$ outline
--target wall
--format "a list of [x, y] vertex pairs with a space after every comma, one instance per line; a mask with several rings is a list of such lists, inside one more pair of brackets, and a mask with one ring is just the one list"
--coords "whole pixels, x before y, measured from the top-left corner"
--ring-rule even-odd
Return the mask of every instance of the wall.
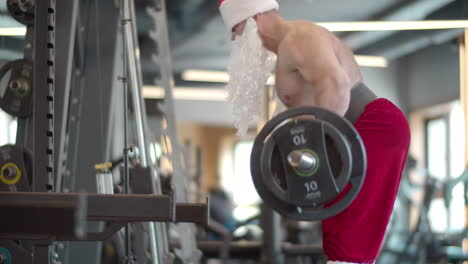
[[193, 145], [202, 147], [202, 185], [204, 190], [208, 190], [210, 188], [219, 186], [220, 158], [220, 154], [222, 151], [222, 145], [225, 138], [234, 137], [235, 131], [233, 128], [218, 126], [203, 125], [186, 122], [180, 122], [178, 127], [179, 131], [179, 135], [181, 143], [187, 140], [191, 141]]
[[428, 106], [448, 102], [459, 98], [459, 56], [458, 47], [451, 43], [430, 47], [416, 53], [406, 58], [406, 63], [404, 71], [406, 71], [407, 83], [406, 91], [402, 92], [406, 94], [409, 110], [415, 110]]
[[448, 102], [459, 98], [459, 54], [457, 45], [451, 43], [447, 43], [426, 48], [411, 55], [391, 63], [388, 68], [362, 68], [365, 83], [380, 97], [384, 97], [389, 99], [405, 111], [410, 111], [420, 109], [432, 105]]
[[400, 62], [395, 62], [390, 64], [388, 68], [378, 68], [362, 67], [361, 70], [363, 74], [364, 82], [378, 97], [383, 97], [388, 99], [404, 110], [406, 109], [406, 105], [400, 94], [398, 70], [400, 66]]

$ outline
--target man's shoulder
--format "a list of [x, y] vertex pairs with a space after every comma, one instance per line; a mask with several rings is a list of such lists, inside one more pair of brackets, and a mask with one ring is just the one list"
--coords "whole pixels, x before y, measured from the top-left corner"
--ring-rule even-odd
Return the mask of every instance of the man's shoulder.
[[278, 56], [277, 65], [281, 68], [287, 68], [296, 69], [302, 62], [304, 54], [300, 46], [301, 46], [295, 33], [292, 31], [286, 34], [279, 44], [278, 49]]
[[297, 21], [288, 21], [288, 28], [287, 32], [284, 37], [280, 43], [280, 45], [290, 50], [291, 48], [294, 49], [301, 47], [303, 45], [310, 47], [321, 44], [325, 40], [330, 39], [330, 32], [326, 29], [318, 25], [308, 21], [299, 20]]
[[291, 30], [294, 34], [298, 36], [298, 37], [308, 35], [327, 35], [331, 33], [325, 28], [313, 22], [305, 20], [296, 20], [294, 21], [290, 21], [288, 22], [289, 26], [294, 30]]
[[306, 31], [303, 24], [301, 27], [301, 22], [299, 21], [290, 21], [292, 22], [288, 22], [288, 29], [284, 36], [281, 40], [279, 44], [279, 50], [285, 52], [289, 53], [297, 51], [301, 44], [307, 36], [307, 29]]
[[329, 36], [325, 29], [315, 24], [308, 21], [290, 21], [288, 24], [288, 30], [279, 44], [278, 49], [278, 56], [285, 56], [297, 62], [303, 61], [306, 57], [313, 56], [318, 52], [322, 52], [323, 48], [329, 46]]

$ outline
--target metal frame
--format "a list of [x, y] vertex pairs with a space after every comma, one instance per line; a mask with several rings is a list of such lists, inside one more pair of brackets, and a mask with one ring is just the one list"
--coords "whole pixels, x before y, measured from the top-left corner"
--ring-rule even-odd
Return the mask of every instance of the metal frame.
[[[73, 0], [79, 2], [77, 20], [75, 50], [73, 59], [74, 65], [72, 84], [70, 98], [68, 127], [66, 130], [68, 134], [68, 143], [65, 156], [67, 156], [64, 179], [64, 187], [71, 192], [81, 192], [96, 193], [95, 172], [93, 166], [97, 163], [101, 163], [110, 160], [111, 139], [111, 134], [113, 130], [111, 117], [116, 108], [122, 108], [122, 99], [116, 103], [112, 102], [121, 96], [120, 86], [116, 86], [118, 72], [112, 67], [108, 67], [104, 65], [115, 65], [119, 57], [117, 45], [118, 39], [119, 10], [112, 1], [83, 1]], [[82, 243], [70, 242], [65, 254], [63, 262], [70, 264], [79, 264], [84, 263], [99, 264], [102, 247], [101, 242], [94, 242]], [[103, 223], [94, 222], [89, 224], [90, 229], [102, 231], [105, 227]], [[69, 34], [58, 36], [58, 39], [67, 39]], [[123, 133], [118, 130], [113, 129], [117, 133]], [[70, 5], [72, 1], [65, 1]], [[61, 68], [67, 65], [60, 65]]]
[[[131, 94], [137, 122], [139, 144], [143, 154], [142, 165], [149, 166], [149, 157], [146, 153], [147, 144], [144, 101], [141, 95], [141, 71], [135, 51], [136, 27], [133, 2], [125, 0], [131, 27], [122, 26], [125, 30], [127, 48], [118, 45], [120, 22], [126, 20], [126, 16], [119, 16], [119, 8], [116, 1], [61, 1], [57, 4], [60, 14], [56, 31], [55, 23], [56, 15], [55, 0], [36, 0], [34, 25], [28, 27], [24, 56], [31, 58], [34, 64], [34, 117], [20, 121], [18, 141], [22, 146], [31, 146], [33, 150], [33, 193], [1, 193], [0, 208], [8, 217], [0, 220], [7, 227], [8, 233], [0, 231], [0, 239], [23, 239], [17, 246], [14, 242], [0, 241], [1, 245], [6, 245], [16, 253], [24, 250], [31, 259], [21, 263], [50, 263], [59, 259], [67, 263], [99, 263], [101, 245], [94, 243], [53, 243], [58, 240], [71, 241], [101, 241], [109, 237], [130, 221], [188, 221], [207, 225], [209, 203], [175, 204], [172, 194], [163, 196], [159, 182], [152, 183], [152, 194], [114, 195], [98, 195], [82, 193], [47, 193], [51, 191], [63, 192], [85, 190], [93, 193], [96, 187], [93, 177], [78, 175], [94, 175], [93, 164], [109, 160], [116, 145], [122, 144], [119, 130], [118, 109], [122, 108], [120, 87], [116, 85], [121, 70], [117, 62], [122, 52], [126, 52], [133, 61], [130, 74], [133, 82]], [[160, 223], [150, 224], [149, 235], [157, 235], [161, 244], [153, 244], [153, 264], [171, 261], [165, 224]], [[104, 224], [95, 223], [94, 229], [99, 230], [82, 238], [76, 231], [83, 230], [88, 221], [108, 221], [113, 223], [104, 230]], [[145, 255], [144, 228], [132, 228], [136, 235], [135, 248], [141, 247], [139, 255]], [[154, 170], [148, 169], [150, 176], [144, 179], [151, 181], [157, 178]], [[104, 61], [111, 64], [115, 68], [103, 67]], [[90, 27], [87, 23], [96, 20], [96, 27]], [[98, 151], [88, 151], [98, 145]], [[57, 249], [63, 249], [57, 257]], [[56, 46], [55, 33], [59, 41]], [[88, 50], [98, 51], [96, 55]], [[30, 219], [36, 220], [32, 225]], [[81, 215], [80, 220], [75, 217]]]
[[[171, 183], [175, 187], [176, 197], [176, 201], [180, 203], [185, 203], [189, 201], [187, 182], [187, 173], [184, 169], [182, 162], [182, 151], [179, 142], [177, 130], [177, 125], [175, 117], [173, 93], [173, 86], [172, 63], [170, 55], [171, 53], [169, 39], [165, 1], [158, 0], [154, 0], [152, 7], [147, 9], [147, 11], [153, 19], [155, 26], [154, 30], [150, 32], [150, 36], [158, 48], [157, 54], [153, 54], [152, 58], [154, 63], [159, 66], [160, 74], [160, 79], [155, 79], [154, 82], [162, 86], [165, 92], [164, 99], [159, 104], [159, 108], [163, 114], [162, 121], [162, 133], [165, 139], [172, 149], [172, 153], [166, 153], [171, 161], [172, 171]], [[177, 224], [173, 227], [181, 238], [180, 252], [178, 254], [182, 261], [190, 263], [198, 263], [201, 257], [201, 253], [197, 248], [195, 237], [195, 225], [185, 224]]]
[[[112, 229], [114, 232], [105, 232], [101, 235], [96, 233], [90, 234], [80, 237], [77, 231], [79, 225], [86, 225], [86, 221], [106, 221], [122, 223], [152, 221], [162, 222], [187, 221], [207, 225], [207, 208], [205, 204], [176, 204], [172, 195], [128, 194], [114, 194], [110, 195], [94, 194], [64, 193], [5, 192], [0, 192], [0, 209], [5, 216], [0, 219], [1, 230], [0, 231], [0, 239], [23, 240], [88, 241], [97, 241], [106, 239], [119, 229]], [[175, 210], [180, 211], [180, 216], [176, 219]]]
[[[263, 243], [259, 242], [252, 242], [240, 241], [238, 242], [231, 242], [230, 249], [230, 257], [234, 259], [239, 259], [260, 260], [263, 253]], [[319, 247], [304, 245], [294, 245], [287, 243], [281, 243], [279, 249], [281, 254], [288, 256], [305, 256], [312, 257], [316, 261], [327, 259], [326, 256], [321, 248]], [[225, 246], [223, 241], [198, 241], [198, 246], [203, 252], [205, 258], [221, 258], [220, 248]]]
[[54, 167], [56, 176], [54, 184], [56, 191], [64, 191], [63, 178], [66, 172], [66, 166], [68, 142], [67, 129], [70, 105], [70, 97], [72, 82], [73, 56], [75, 49], [75, 40], [79, 7], [79, 1], [73, 0], [71, 1], [57, 1], [56, 5], [56, 9], [59, 15], [56, 16], [57, 24], [57, 28], [56, 33], [59, 38], [56, 44], [56, 64], [60, 66], [55, 68], [55, 76], [57, 89], [55, 89], [55, 143], [55, 160]]
[[[460, 68], [460, 99], [465, 115], [465, 147], [464, 145], [465, 153], [465, 168], [468, 168], [468, 53], [466, 49], [466, 46], [468, 42], [468, 29], [464, 29], [464, 34], [460, 37], [459, 42], [459, 50], [460, 58], [459, 56]], [[468, 195], [466, 195], [468, 188], [468, 183], [465, 183], [464, 189], [465, 193], [465, 228], [468, 228]], [[464, 250], [468, 249], [467, 245]]]
[[271, 208], [266, 205], [267, 204], [262, 204], [261, 209], [260, 224], [262, 228], [263, 232], [262, 254], [261, 259], [261, 263], [270, 264], [280, 264], [284, 263], [284, 257], [281, 251], [281, 216]]
[[55, 78], [54, 74], [55, 66], [55, 56], [54, 52], [55, 44], [55, 0], [37, 0], [35, 4], [34, 41], [34, 67], [33, 96], [34, 100], [33, 107], [33, 184], [33, 191], [44, 192], [52, 190], [54, 174], [54, 112]]

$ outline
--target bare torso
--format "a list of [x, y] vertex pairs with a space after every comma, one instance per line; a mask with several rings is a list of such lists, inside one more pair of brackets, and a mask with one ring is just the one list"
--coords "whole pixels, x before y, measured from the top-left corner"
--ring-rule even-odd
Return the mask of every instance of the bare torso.
[[352, 53], [342, 42], [326, 29], [306, 21], [287, 22], [287, 30], [278, 47], [278, 60], [276, 70], [276, 84], [279, 97], [288, 107], [307, 106], [320, 106], [344, 116], [348, 107], [350, 90], [353, 86], [362, 81], [362, 75]]

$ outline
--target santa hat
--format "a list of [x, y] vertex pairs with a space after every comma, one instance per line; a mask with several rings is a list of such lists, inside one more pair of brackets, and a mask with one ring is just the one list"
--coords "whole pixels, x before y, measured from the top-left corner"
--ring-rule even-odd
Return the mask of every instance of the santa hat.
[[279, 5], [275, 0], [220, 0], [219, 5], [220, 11], [226, 26], [230, 32], [234, 26], [243, 21], [257, 14], [269, 11], [274, 9], [278, 11]]

